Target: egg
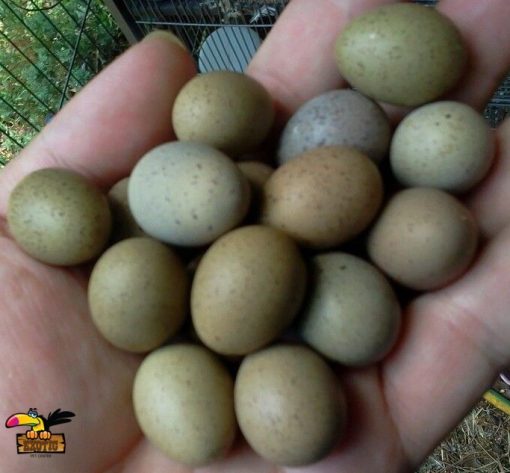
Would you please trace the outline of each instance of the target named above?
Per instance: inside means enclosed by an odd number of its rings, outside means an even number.
[[[33,258],[48,264],[67,266],[81,264],[98,256],[106,245],[111,231],[111,214],[106,197],[84,177],[70,170],[57,168],[48,168],[35,171],[23,178],[14,189],[9,198],[7,216],[9,231],[20,247]]]
[[[436,9],[409,3],[397,3],[379,7],[369,11],[351,21],[340,34],[336,42],[335,53],[338,66],[343,77],[354,87],[364,94],[377,100],[403,106],[417,106],[437,99],[455,86],[463,74],[467,60],[467,54],[461,34],[454,24]]]
[[[409,187],[434,187],[454,193],[465,192],[481,181],[487,173],[493,161],[495,149],[495,138],[483,116],[471,107],[463,103],[451,101],[442,101],[420,107],[405,117],[396,130],[391,145],[391,166],[394,174],[401,183]]]
[[[373,101],[354,90],[333,90],[313,98],[300,107],[287,123],[281,135],[278,151],[278,160],[281,165],[306,151],[323,146],[338,146],[351,147],[360,151],[376,162],[381,161],[387,154],[390,142],[391,130],[388,118],[380,106]]]
[[[193,280],[191,296],[191,308],[193,324],[198,335],[204,344],[216,352],[226,355],[243,355],[258,349],[275,339],[292,322],[300,307],[304,294],[306,279],[306,270],[304,262],[295,243],[287,236],[278,230],[260,225],[252,225],[233,230],[216,241],[207,251],[200,261]]]
[[[470,211],[454,197],[440,190],[431,188],[413,188],[401,191],[391,198],[371,230],[368,240],[368,250],[370,257],[380,269],[402,285],[418,290],[433,290],[444,286],[453,281],[464,273],[474,259],[478,238],[478,230],[477,225]]]
[[[249,212],[249,219],[255,222],[259,220],[263,199],[263,189],[266,182],[274,171],[274,169],[268,165],[264,163],[256,161],[244,161],[238,163],[238,166],[241,171],[250,184],[252,197],[251,202],[251,208]]]
[[[397,338],[401,323],[401,309],[397,298],[390,284],[379,270],[359,257],[341,252],[333,252],[318,255],[312,258],[309,269],[311,282],[306,304],[301,313],[300,332],[303,338],[311,347],[332,360],[348,366],[364,366],[375,363],[383,359],[393,346]]]
[[[343,243],[357,235],[366,228],[375,216],[381,203],[383,194],[382,178],[375,164],[361,152],[349,148],[335,147],[323,147],[306,152],[278,168],[266,183],[264,190],[264,202],[262,216],[262,222],[285,232],[304,246],[317,249],[334,247]]]
[[[141,228],[136,222],[129,207],[128,198],[128,188],[129,178],[124,178],[116,183],[110,190],[107,195],[112,215],[112,232],[111,239],[113,242],[117,242],[127,238],[147,236]]]
[[[187,315],[190,285],[188,275],[183,264],[172,250],[161,243],[149,238],[130,238],[122,241],[109,248],[96,263],[91,275],[88,288],[88,298],[92,319],[102,336],[116,347],[133,352],[146,352],[161,345],[181,327]]]
[[[161,145],[148,152],[137,164],[131,174],[128,189],[129,206],[136,221],[147,234],[166,243],[184,246],[201,246],[211,242],[240,223],[248,211],[250,200],[250,186],[238,168],[224,153],[204,144],[189,142],[169,142]]]
[[[247,356],[240,366],[235,383],[235,409],[240,428],[246,440],[256,453],[272,463],[284,466],[302,466],[316,462],[328,455],[343,435],[346,422],[347,409],[344,394],[334,373],[319,355],[306,347],[290,345],[277,345]]]
[[[179,140],[201,142],[219,149],[234,157],[254,150],[264,141],[272,126],[275,115],[272,98],[262,85],[254,79],[244,74],[228,71],[217,71],[198,75],[187,83],[178,94],[174,104],[172,117],[174,130]]]
[[[139,425],[148,440],[170,458],[189,467],[203,466],[218,460],[226,454],[234,441],[237,429],[234,411],[233,382],[227,370],[213,354],[203,347],[187,344],[177,344],[161,348],[148,355],[139,367],[134,381],[133,392],[134,411]]]

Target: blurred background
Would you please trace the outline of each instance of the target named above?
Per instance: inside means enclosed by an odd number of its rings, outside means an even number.
[[[169,29],[181,38],[195,57],[200,72],[225,69],[243,71],[281,13],[289,0],[101,0],[0,0],[0,168],[14,157],[73,95],[122,51],[154,29]],[[419,472],[460,472],[497,473],[510,472],[510,416],[503,411],[510,412],[508,385],[498,380],[490,393],[480,403],[425,462]],[[501,85],[486,108],[485,115],[492,126],[497,126],[510,111],[510,75]],[[435,4],[436,0],[423,0],[418,3]],[[432,379],[430,391],[433,396],[434,388]]]

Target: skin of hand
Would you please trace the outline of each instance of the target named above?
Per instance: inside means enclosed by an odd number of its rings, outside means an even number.
[[[150,148],[174,138],[170,129],[172,105],[179,88],[196,73],[190,53],[164,35],[154,35],[127,51],[78,94],[22,153],[0,173],[0,372],[0,398],[4,417],[30,406],[49,411],[59,407],[77,414],[65,428],[67,453],[40,460],[17,454],[12,430],[1,429],[0,454],[5,471],[29,471],[37,460],[37,472],[118,473],[191,473],[188,469],[172,462],[147,442],[136,425],[131,404],[132,379],[142,357],[117,351],[101,338],[92,325],[87,307],[86,291],[89,268],[58,269],[31,260],[9,237],[5,219],[8,197],[16,183],[32,170],[51,166],[66,167],[83,174],[105,190],[129,173],[136,161]],[[264,462],[240,442],[227,459],[196,471],[202,473],[305,473],[412,472],[478,400],[504,366],[510,365],[510,291],[510,119],[497,129],[498,157],[490,176],[465,199],[479,220],[485,242],[475,263],[466,275],[445,289],[419,296],[406,308],[402,338],[388,358],[379,365],[364,369],[338,370],[349,399],[350,415],[347,437],[330,456],[317,464],[301,469],[278,468]],[[333,43],[341,28],[353,17],[388,0],[292,0],[247,71],[269,89],[279,107],[281,123],[304,101],[329,89],[345,86],[333,61]],[[439,9],[455,22],[464,35],[471,54],[470,72],[450,98],[462,100],[481,110],[510,65],[510,3],[506,0],[441,0]]]

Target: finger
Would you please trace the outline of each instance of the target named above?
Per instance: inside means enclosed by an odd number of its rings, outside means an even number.
[[[488,238],[492,237],[498,233],[506,226],[510,224],[510,117],[501,125],[497,131],[497,153],[496,160],[488,176],[467,199],[467,203],[474,213],[480,226],[483,235]]]
[[[334,43],[340,31],[350,20],[364,11],[383,4],[394,3],[390,0],[324,0],[320,2],[313,0],[293,0],[286,8],[259,50],[248,68],[248,73],[260,81],[268,89],[279,105],[284,115],[288,115],[298,108],[305,101],[325,91],[344,85],[334,59]]]
[[[408,457],[416,464],[426,456],[433,446],[438,444],[446,432],[451,431],[493,382],[498,371],[510,362],[510,347],[507,342],[510,335],[509,307],[510,263],[510,229],[501,234],[483,251],[478,262],[467,275],[451,286],[435,293],[423,296],[412,304],[400,344],[386,362],[384,372],[386,395],[395,424],[399,427]]]
[[[102,72],[76,96],[67,105],[21,154],[0,173],[0,215],[5,215],[8,196],[13,187],[27,174],[37,169],[47,167],[63,167],[75,170],[91,179],[100,186],[109,186],[129,173],[137,159],[153,146],[172,138],[171,125],[171,112],[174,99],[183,84],[194,75],[195,67],[190,54],[166,34],[156,34],[130,49]]]
[[[506,0],[441,0],[438,5],[438,9],[452,20],[460,30],[468,48],[469,54],[469,70],[459,86],[449,98],[467,103],[481,111],[485,106],[507,72],[510,67],[510,30],[508,26],[510,22],[510,2]]]

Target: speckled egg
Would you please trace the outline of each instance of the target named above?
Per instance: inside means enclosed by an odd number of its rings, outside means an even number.
[[[33,172],[25,177],[15,188],[10,195],[7,213],[7,221],[10,232],[21,248],[34,258],[46,263],[65,266],[81,264],[98,256],[105,246],[109,238],[111,229],[111,214],[106,197],[94,186],[81,175],[66,169],[48,168]]]
[[[129,178],[124,178],[116,183],[110,190],[107,195],[112,215],[112,232],[111,239],[113,242],[117,242],[127,238],[147,236],[141,228],[136,222],[129,207],[128,198],[128,188]]]
[[[413,188],[399,192],[390,199],[371,231],[368,241],[368,250],[370,257],[380,269],[402,285],[418,290],[433,290],[446,285],[463,274],[474,258],[478,239],[478,231],[476,222],[470,211],[454,197],[438,189],[426,188]]]
[[[132,352],[146,352],[159,346],[178,331],[183,323],[188,309],[189,287],[189,278],[184,266],[175,253],[165,245],[150,238],[130,238],[122,241],[109,248],[99,259],[93,269],[88,286],[88,298],[92,320],[104,338],[117,347]]]
[[[306,267],[297,247],[291,239],[279,230],[259,225],[244,227],[231,231],[216,241],[203,256],[196,271],[192,286],[191,301],[192,320],[197,333],[205,345],[219,353],[227,355],[242,355],[260,348],[275,339],[292,321],[300,307],[304,294],[306,278]]]
[[[172,142],[161,145],[147,153],[137,164],[131,174],[128,190],[129,206],[136,221],[147,234],[164,242],[185,246],[200,246],[211,242],[240,223],[248,211],[250,200],[250,186],[236,165],[223,153],[207,145],[190,142]]]
[[[233,382],[227,370],[213,354],[203,347],[187,344],[177,344],[158,349],[147,356],[138,369],[134,382],[133,393],[134,411],[141,429],[150,442],[172,459],[190,467],[204,466],[221,458],[226,454],[234,441],[237,427],[234,413]]]
[[[353,90],[333,90],[312,99],[301,106],[288,122],[282,133],[278,150],[278,161],[282,164],[302,153],[315,148],[326,146],[341,146],[354,148],[364,153],[375,162],[381,161],[388,151],[391,134],[391,129],[388,118],[385,113],[378,104],[359,93]]]
[[[235,409],[240,428],[249,445],[261,456],[272,463],[284,466],[302,466],[316,462],[328,455],[341,438],[345,429],[347,411],[345,399],[340,385],[333,371],[315,352],[303,346],[285,345],[277,345],[248,356],[243,360],[235,382]]]
[[[251,202],[251,208],[249,214],[249,218],[255,222],[259,219],[261,209],[263,201],[263,189],[266,182],[274,171],[274,169],[268,165],[264,163],[256,161],[244,161],[238,163],[238,166],[241,171],[250,184],[252,197]]]
[[[458,102],[444,101],[426,105],[415,110],[402,121],[395,132],[391,145],[391,166],[394,174],[401,183],[410,187],[433,187],[456,193],[465,192],[478,183],[487,173],[493,161],[495,148],[495,137],[482,115],[468,105]]]
[[[305,308],[301,311],[300,332],[304,340],[316,350],[330,359],[348,366],[363,366],[378,362],[388,353],[395,343],[400,329],[401,313],[399,302],[391,286],[382,273],[372,265],[358,257],[345,253],[336,252],[318,255],[313,258],[310,265],[310,275],[311,285]]]
[[[309,151],[288,162],[276,170],[265,185],[262,221],[285,232],[304,246],[315,248],[331,248],[352,238],[366,228],[375,216],[381,204],[383,193],[382,178],[375,164],[361,152],[349,148],[335,147],[324,147]]]
[[[254,79],[244,74],[228,71],[217,71],[196,76],[183,87],[175,101],[173,111],[173,122],[174,130],[179,140],[199,141],[219,149],[233,156],[237,156],[252,151],[266,138],[273,124],[275,113],[271,97],[264,87]]]
[[[467,58],[467,53],[460,33],[454,24],[436,9],[410,3],[396,3],[371,10],[350,22],[338,37],[335,50],[336,58],[341,74],[354,87],[364,94],[377,100],[398,105],[414,106],[435,100],[455,86],[463,74]]]

